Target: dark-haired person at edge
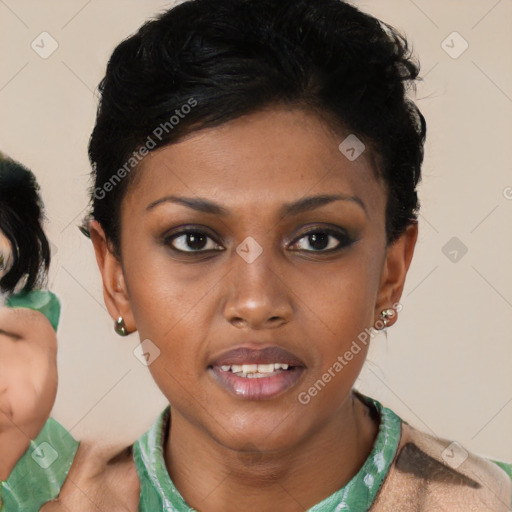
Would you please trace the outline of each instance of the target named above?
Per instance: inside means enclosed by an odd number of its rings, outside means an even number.
[[[106,449],[68,438],[62,426],[49,418],[33,445],[58,443],[59,465],[44,469],[34,463],[29,448],[0,487],[6,511],[91,511],[312,512],[508,511],[512,500],[512,466],[472,454],[456,465],[442,454],[459,446],[414,429],[383,404],[353,389],[369,349],[361,333],[389,328],[398,320],[401,296],[417,238],[418,196],[427,122],[407,94],[419,76],[419,64],[413,58],[404,37],[393,28],[341,0],[189,0],[148,22],[114,50],[100,86],[101,100],[88,151],[92,165],[91,209],[81,228],[91,238],[102,279],[105,302],[119,336],[135,333],[160,352],[147,368],[169,403],[150,429],[129,446]]]
[[[32,491],[30,479],[24,474],[22,462],[13,470],[17,462],[28,450],[31,454],[36,446],[34,440],[46,424],[46,431],[58,425],[52,418],[48,419],[55,400],[57,389],[57,339],[56,334],[60,313],[60,303],[57,297],[45,288],[50,261],[50,247],[42,227],[44,212],[36,179],[32,171],[0,152],[0,481],[9,479],[1,484],[2,510],[22,510],[16,506],[9,506],[10,484],[19,493],[26,495]],[[65,434],[69,449],[60,470],[63,477],[71,465],[76,443],[71,436]]]

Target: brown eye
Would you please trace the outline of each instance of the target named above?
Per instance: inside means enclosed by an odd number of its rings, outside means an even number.
[[[322,228],[324,229],[316,229],[304,234],[293,243],[293,248],[296,249],[308,252],[332,252],[350,245],[354,242],[344,231],[337,231],[337,230]]]
[[[181,252],[193,253],[196,252],[204,252],[214,250],[222,250],[222,247],[217,244],[210,236],[203,232],[199,231],[183,231],[166,237],[165,242],[168,245],[174,250]]]

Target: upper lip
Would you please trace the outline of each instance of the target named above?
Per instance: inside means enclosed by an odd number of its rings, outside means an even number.
[[[210,366],[238,365],[247,364],[259,364],[284,363],[290,366],[305,367],[304,362],[292,353],[278,346],[269,346],[262,348],[255,349],[244,346],[240,346],[226,351],[217,356],[210,364]]]

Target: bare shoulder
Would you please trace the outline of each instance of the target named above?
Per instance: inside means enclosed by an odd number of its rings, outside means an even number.
[[[39,511],[44,512],[62,512],[72,510],[79,510],[83,512],[103,510],[114,512],[137,512],[140,492],[140,485],[133,457],[133,445],[125,446],[107,446],[82,441],[79,447],[71,468],[57,499],[47,503]]]

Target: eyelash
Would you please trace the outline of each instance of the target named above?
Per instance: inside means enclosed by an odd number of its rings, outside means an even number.
[[[296,245],[303,239],[316,234],[324,234],[338,239],[338,245],[334,248],[318,250],[310,250],[304,249],[303,251],[310,254],[329,254],[340,251],[345,248],[349,247],[355,241],[343,230],[324,227],[316,227],[307,231],[295,238],[291,245]],[[213,236],[206,231],[192,227],[186,227],[186,228],[171,234],[164,237],[163,244],[167,246],[173,251],[182,254],[197,254],[206,253],[214,251],[220,252],[225,249],[206,249],[188,251],[179,249],[173,246],[173,242],[177,239],[189,235],[197,235],[200,237],[205,237],[210,239],[219,247],[220,245],[215,240]]]

